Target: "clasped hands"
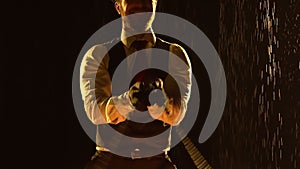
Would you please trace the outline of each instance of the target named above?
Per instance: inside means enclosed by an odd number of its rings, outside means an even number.
[[[146,111],[148,110],[151,116],[155,118],[161,114],[165,109],[165,105],[168,99],[163,87],[163,83],[162,79],[158,78],[153,81],[144,81],[140,82],[140,81],[136,82],[132,87],[131,85],[129,92],[129,96],[131,103],[135,108],[137,110],[142,111]]]

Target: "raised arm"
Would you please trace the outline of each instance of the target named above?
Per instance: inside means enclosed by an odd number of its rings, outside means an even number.
[[[191,76],[192,72],[191,65],[190,61],[186,52],[181,46],[174,44],[170,45],[169,69],[169,74],[164,81],[164,90],[168,98],[167,99],[164,110],[160,110],[157,106],[152,106],[148,108],[150,113],[153,117],[166,123],[172,125],[177,125],[181,122],[185,115],[187,108],[188,101],[190,96],[192,82],[191,81]],[[156,116],[157,112],[161,112],[162,111],[164,112],[159,116]],[[180,91],[177,90],[180,89]]]
[[[111,84],[111,79],[108,70],[109,56],[108,56],[106,47],[102,45],[96,45],[89,50],[85,55],[83,59],[81,64],[80,75],[80,85],[82,96],[84,103],[85,110],[90,120],[95,124],[102,124],[107,123],[116,124],[126,120],[126,117],[129,112],[133,111],[133,108],[129,101],[128,92],[126,92],[119,96],[111,96],[112,85]]]

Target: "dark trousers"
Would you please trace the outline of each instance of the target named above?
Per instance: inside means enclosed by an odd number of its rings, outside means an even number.
[[[101,151],[97,151],[95,154],[87,164],[85,168],[86,169],[176,169],[175,165],[173,165],[168,156],[164,154],[157,155],[152,157],[136,159],[129,158],[116,155],[109,152]]]

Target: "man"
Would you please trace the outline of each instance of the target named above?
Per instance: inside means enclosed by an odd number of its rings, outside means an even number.
[[[168,43],[158,38],[153,32],[152,25],[155,15],[157,0],[114,0],[116,10],[122,16],[122,24],[121,41],[112,47],[110,43],[97,45],[91,48],[84,57],[81,66],[81,91],[86,112],[90,120],[97,126],[96,146],[97,152],[88,163],[85,169],[125,169],[129,168],[150,169],[169,169],[176,168],[168,158],[167,153],[170,147],[170,135],[172,126],[178,125],[184,117],[187,107],[191,86],[191,65],[188,57],[184,49],[178,45]],[[114,74],[120,64],[126,58],[126,67],[123,72],[126,77],[132,79],[128,91],[121,91],[117,96],[113,91],[117,88],[111,87],[121,84],[112,84]],[[167,72],[156,69],[148,69],[135,72],[135,68],[144,64],[151,65],[155,62],[153,58],[154,52],[150,49],[162,49],[168,53],[168,57],[160,56],[160,62],[164,64],[167,68]],[[121,136],[111,135],[110,127],[123,135]],[[132,74],[133,79],[128,75]],[[143,139],[151,137],[150,139]]]

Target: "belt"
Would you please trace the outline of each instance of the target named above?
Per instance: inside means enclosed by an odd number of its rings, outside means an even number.
[[[130,152],[130,158],[129,157],[125,157],[117,155],[113,153],[108,149],[100,146],[97,146],[96,149],[98,152],[104,152],[109,153],[114,156],[118,156],[120,158],[131,159],[139,159],[143,158],[148,159],[160,157],[164,157],[163,158],[167,157],[167,151],[164,151],[163,153],[150,157],[142,157],[142,153],[141,153],[140,149],[137,148]]]

